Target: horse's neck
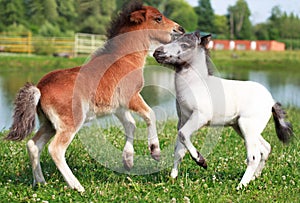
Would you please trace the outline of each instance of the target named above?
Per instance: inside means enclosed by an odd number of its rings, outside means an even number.
[[[148,38],[144,36],[139,33],[125,33],[108,40],[104,46],[104,48],[98,50],[94,53],[93,58],[95,58],[102,55],[111,55],[108,57],[114,58],[116,61],[125,57],[128,58],[132,58],[136,59],[134,61],[144,62],[146,58],[151,43]]]
[[[198,48],[197,54],[195,54],[192,60],[191,65],[192,69],[198,73],[203,78],[205,78],[209,76],[208,69],[206,61],[206,56],[205,52],[201,47],[199,50]]]

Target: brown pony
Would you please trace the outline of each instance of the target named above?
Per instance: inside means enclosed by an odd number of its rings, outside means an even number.
[[[133,165],[133,136],[135,129],[135,122],[128,110],[136,112],[146,121],[148,129],[148,144],[152,157],[159,161],[160,151],[155,122],[155,115],[151,109],[144,101],[140,94],[143,84],[143,68],[149,47],[153,42],[166,43],[170,42],[173,35],[184,33],[184,29],[176,23],[163,16],[156,8],[145,6],[138,2],[134,2],[122,10],[118,16],[113,20],[107,34],[108,40],[102,49],[96,51],[89,62],[82,66],[69,69],[57,70],[49,73],[42,78],[36,86],[28,83],[20,90],[15,101],[13,124],[6,140],[22,140],[35,129],[35,112],[37,112],[40,120],[40,127],[34,137],[28,141],[27,147],[32,166],[34,180],[33,185],[45,182],[40,163],[40,155],[44,145],[54,136],[48,148],[51,156],[70,188],[83,192],[83,187],[74,175],[65,160],[65,152],[77,132],[86,121],[93,117],[113,113],[117,116],[125,128],[126,142],[123,152],[123,159],[124,167],[129,170]]]

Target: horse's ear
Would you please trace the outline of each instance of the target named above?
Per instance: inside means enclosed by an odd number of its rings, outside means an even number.
[[[207,34],[209,35],[206,35],[202,37],[201,36],[201,40],[200,44],[206,48],[208,48],[208,45],[211,40],[211,34]]]
[[[137,10],[139,11],[135,11],[130,14],[130,21],[134,23],[139,24],[145,21],[146,19],[146,10]]]
[[[199,38],[200,40],[201,34],[200,36],[200,31],[198,30],[196,31],[195,32],[195,36]]]
[[[198,30],[194,32],[194,35],[199,39],[197,40],[201,41],[201,37],[200,30],[199,32]]]

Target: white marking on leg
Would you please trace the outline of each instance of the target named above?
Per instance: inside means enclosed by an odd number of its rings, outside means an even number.
[[[33,140],[29,140],[27,143],[27,148],[29,155],[32,167],[33,179],[33,186],[34,186],[38,183],[45,183],[45,180],[41,169],[40,162],[39,158],[40,158],[39,148],[38,147],[34,142]]]
[[[237,189],[241,189],[243,186],[247,186],[248,183],[253,179],[255,171],[256,171],[261,160],[261,154],[260,149],[261,143],[259,139],[260,134],[256,132],[260,131],[256,128],[256,124],[253,120],[246,118],[240,118],[239,121],[239,125],[244,136],[247,153],[247,168],[237,188]]]
[[[68,132],[61,133],[63,132],[56,134],[53,140],[50,144],[48,148],[50,154],[57,167],[63,176],[69,187],[76,190],[80,192],[84,192],[85,190],[84,189],[78,180],[73,174],[71,170],[67,164],[65,158],[65,153],[68,146],[71,142],[76,132],[75,132],[71,134]],[[61,139],[64,139],[65,143],[61,143]]]
[[[125,131],[126,141],[123,151],[123,155],[122,153],[124,167],[128,170],[130,170],[133,166],[134,147],[133,146],[134,136],[134,132],[136,128],[135,121],[129,111],[122,108],[121,108],[117,110],[115,114],[118,118],[124,127]]]
[[[34,186],[38,183],[45,183],[45,180],[42,171],[40,163],[40,155],[42,151],[44,146],[49,140],[52,136],[53,136],[54,132],[50,125],[45,124],[41,124],[41,127],[32,139],[27,142],[27,148],[31,163],[32,167],[33,179],[33,186]]]
[[[267,160],[269,155],[271,151],[271,147],[269,143],[260,135],[259,138],[261,144],[260,147],[261,156],[261,160],[255,172],[254,177],[255,178],[260,176],[263,169],[265,165],[266,161]]]
[[[185,155],[187,150],[184,145],[180,142],[179,138],[177,136],[176,147],[175,145],[174,156],[174,164],[173,168],[171,172],[171,176],[172,178],[176,178],[178,175],[178,166],[182,160]]]

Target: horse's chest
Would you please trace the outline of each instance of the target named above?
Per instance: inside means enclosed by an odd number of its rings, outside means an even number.
[[[198,108],[202,106],[207,106],[209,102],[209,90],[206,85],[205,81],[198,78],[192,77],[185,77],[179,76],[175,78],[175,85],[177,102],[183,106],[187,108]]]

